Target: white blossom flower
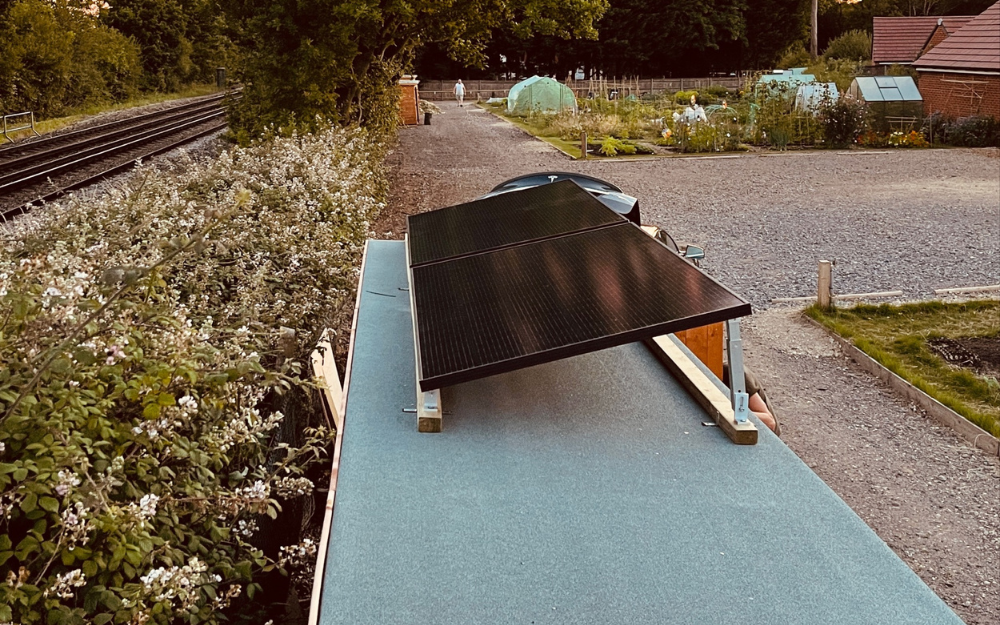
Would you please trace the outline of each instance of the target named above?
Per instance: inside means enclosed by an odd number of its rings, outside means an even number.
[[[316,544],[310,538],[305,538],[302,542],[296,545],[282,546],[279,551],[279,567],[284,568],[296,568],[308,564],[316,554],[317,550]]]
[[[54,491],[61,497],[65,496],[74,488],[78,486],[81,482],[78,476],[74,473],[65,469],[58,472],[58,484],[54,487]]]
[[[151,493],[143,496],[140,500],[138,514],[144,520],[150,519],[155,515],[159,498],[157,495]]]
[[[43,595],[47,597],[54,596],[65,599],[71,599],[74,595],[73,588],[78,588],[86,585],[86,577],[81,569],[75,569],[63,574],[57,575],[54,583],[44,591]]]
[[[288,498],[310,494],[313,490],[314,486],[310,479],[303,477],[283,477],[275,481],[274,487],[274,491],[279,497]]]

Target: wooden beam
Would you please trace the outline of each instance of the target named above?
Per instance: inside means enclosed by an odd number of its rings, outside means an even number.
[[[667,334],[644,341],[646,345],[704,410],[708,413],[719,427],[733,443],[741,445],[756,445],[758,438],[758,430],[752,422],[736,423],[733,408],[730,400],[682,350],[674,342],[675,338]]]
[[[989,292],[1000,291],[1000,285],[987,285],[985,286],[959,287],[953,288],[943,288],[934,290],[935,294],[953,294],[970,293]]]
[[[328,328],[323,332],[315,350],[311,353],[311,358],[314,376],[321,385],[324,401],[327,408],[327,418],[328,424],[331,428],[335,427],[338,432],[341,428],[343,423],[342,407],[343,403],[343,391],[334,360],[334,351]]]
[[[364,246],[355,303],[343,389],[339,402],[330,411],[340,415],[337,430],[328,491],[314,572],[307,625],[318,625],[325,571],[326,559],[329,547],[329,543],[342,448],[344,431],[343,427],[353,359],[357,325],[368,251],[370,241],[366,241]],[[332,363],[333,353],[332,345],[328,355]],[[324,401],[329,401],[331,397],[324,394]]]

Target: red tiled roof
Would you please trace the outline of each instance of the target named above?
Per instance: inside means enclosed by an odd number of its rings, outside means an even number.
[[[973,19],[974,16],[960,16],[958,17],[946,17],[939,20],[939,24],[935,28],[918,55],[918,57],[924,54],[932,48],[940,43],[964,25]]]
[[[946,16],[941,18],[944,26],[949,34],[954,34],[957,30],[971,21],[976,16]]]
[[[1000,72],[1000,2],[997,2],[973,19],[913,63],[917,68]]]
[[[937,26],[940,16],[921,16],[917,17],[873,17],[873,40],[872,61],[877,64],[882,63],[909,63],[915,60]]]

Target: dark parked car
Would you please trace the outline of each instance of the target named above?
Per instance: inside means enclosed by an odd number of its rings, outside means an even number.
[[[655,225],[642,225],[638,199],[626,194],[617,186],[597,178],[581,174],[565,172],[543,172],[524,175],[508,180],[498,185],[482,197],[490,197],[501,194],[521,190],[568,179],[573,181],[593,195],[607,207],[626,218],[673,251],[695,262],[704,257],[703,250],[695,246],[685,245],[682,250],[667,232]]]

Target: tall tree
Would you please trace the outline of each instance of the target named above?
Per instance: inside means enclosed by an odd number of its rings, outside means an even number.
[[[744,15],[746,23],[746,47],[742,50],[741,69],[760,69],[772,66],[783,51],[792,43],[802,38],[807,21],[805,16],[810,0],[748,0],[748,8]]]
[[[253,134],[269,123],[310,125],[318,114],[341,121],[355,121],[380,126],[395,122],[388,103],[394,96],[393,82],[421,43],[444,42],[450,56],[470,64],[483,64],[485,44],[495,28],[505,25],[522,37],[537,33],[567,37],[596,35],[593,25],[607,7],[604,0],[222,0],[227,11],[237,21],[245,51],[243,74],[247,85],[233,116],[234,124]]]
[[[208,80],[214,67],[226,57],[227,46],[223,32],[224,25],[220,20],[221,13],[212,0],[114,0],[104,19],[106,23],[136,41],[140,45],[144,74],[144,86],[149,90],[171,91],[193,81]]]

